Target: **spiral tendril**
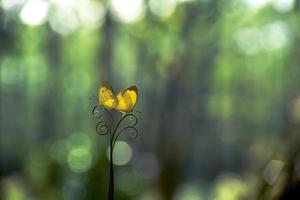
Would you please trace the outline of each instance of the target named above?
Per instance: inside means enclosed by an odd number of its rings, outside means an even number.
[[[125,119],[129,117],[133,117],[134,120],[132,125],[129,126],[135,126],[138,122],[136,115],[135,115],[132,113],[128,113],[124,115],[118,122],[115,128],[115,132],[116,132],[121,124]]]
[[[97,134],[102,135],[110,135],[111,144],[112,146],[112,150],[114,147],[116,142],[122,133],[126,132],[129,133],[134,133],[129,137],[133,139],[138,136],[138,131],[136,128],[136,126],[138,122],[137,116],[131,112],[132,113],[127,113],[119,119],[115,127],[114,124],[114,120],[111,111],[98,105],[92,109],[92,113],[93,115],[96,119],[100,119],[104,118],[105,113],[109,113],[108,114],[111,120],[110,122],[105,120],[103,120],[99,121],[96,125],[96,130]],[[121,128],[120,129],[121,125],[127,120],[128,120],[128,124]]]
[[[111,128],[109,124],[105,121],[101,121],[97,123],[96,128],[96,132],[100,135],[106,135],[111,132]]]

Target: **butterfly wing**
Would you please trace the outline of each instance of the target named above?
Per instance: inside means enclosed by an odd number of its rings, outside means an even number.
[[[115,109],[121,111],[119,112],[123,112],[127,113],[131,111],[132,111],[135,106],[137,101],[138,95],[137,87],[136,86],[132,86],[119,93],[116,98],[116,104]]]
[[[106,108],[111,109],[115,107],[116,97],[115,99],[115,94],[112,87],[111,86],[108,82],[103,82],[100,87],[98,94],[98,100],[99,104]]]

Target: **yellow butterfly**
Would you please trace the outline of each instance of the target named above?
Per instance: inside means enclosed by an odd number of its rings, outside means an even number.
[[[138,95],[137,87],[136,86],[132,86],[120,92],[119,92],[116,97],[113,89],[109,83],[105,81],[101,85],[98,94],[98,101],[100,105],[108,109],[114,109],[124,113],[127,113],[132,111],[136,104]]]

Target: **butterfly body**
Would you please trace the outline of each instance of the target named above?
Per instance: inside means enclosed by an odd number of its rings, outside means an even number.
[[[98,103],[102,106],[108,109],[114,109],[119,111],[125,113],[131,112],[134,108],[136,104],[138,95],[137,87],[136,86],[132,86],[120,92],[116,95],[115,94],[113,89],[109,83],[107,82],[103,82],[100,87],[98,94]]]

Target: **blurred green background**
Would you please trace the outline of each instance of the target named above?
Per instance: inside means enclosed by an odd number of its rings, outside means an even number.
[[[133,141],[124,135],[119,142],[115,153],[117,200],[208,200],[265,199],[299,199],[300,155],[300,0],[294,0],[70,0],[0,0],[0,100],[1,106],[0,169],[0,200],[106,200],[108,185],[107,137],[98,136],[95,131],[96,120],[92,116],[91,110],[95,102],[89,99],[96,95],[101,81],[108,80],[117,92],[135,84],[139,90],[139,97],[136,109],[142,112],[139,116],[139,137]]]

